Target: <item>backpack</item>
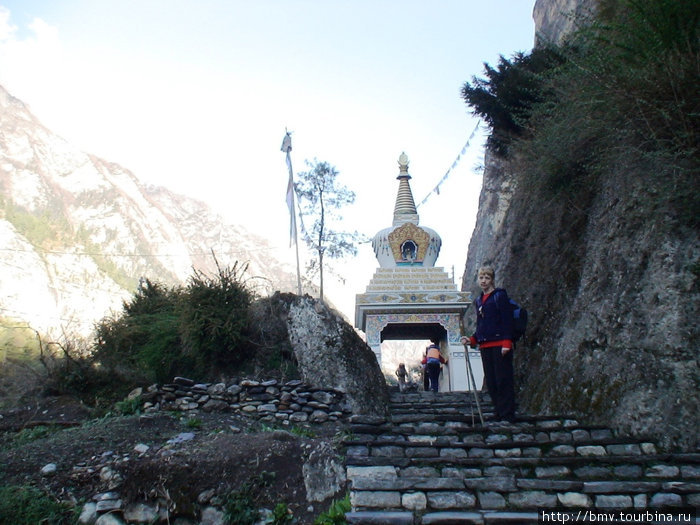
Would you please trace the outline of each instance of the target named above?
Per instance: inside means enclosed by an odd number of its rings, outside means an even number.
[[[522,307],[515,301],[509,297],[509,302],[512,312],[513,322],[512,341],[517,342],[524,334],[527,327],[528,317],[528,313],[526,309]]]
[[[527,310],[516,303],[513,299],[509,299],[509,302],[512,309],[513,321],[513,342],[518,341],[524,334],[526,330],[528,319],[528,314]]]

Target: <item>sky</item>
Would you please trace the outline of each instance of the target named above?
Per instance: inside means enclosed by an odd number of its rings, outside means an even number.
[[[0,85],[28,105],[43,124],[84,151],[124,166],[145,183],[158,185],[206,202],[227,220],[268,238],[278,258],[294,264],[294,249],[289,247],[289,216],[285,199],[288,171],[280,147],[286,130],[292,131],[292,163],[295,173],[307,169],[305,161],[327,161],[339,171],[339,182],[356,193],[356,203],[340,211],[343,219],[338,228],[357,232],[367,238],[391,224],[398,183],[398,156],[405,151],[410,161],[411,185],[422,225],[438,231],[444,244],[437,262],[460,283],[477,211],[486,128],[459,97],[463,83],[483,74],[483,63],[495,64],[500,56],[531,49],[534,39],[533,0],[256,0],[0,0]],[[345,283],[326,275],[326,296],[352,320],[355,294],[363,292],[378,265],[369,243],[361,243],[358,256],[335,264]]]

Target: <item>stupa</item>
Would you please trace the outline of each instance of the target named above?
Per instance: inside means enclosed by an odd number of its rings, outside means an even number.
[[[442,243],[440,236],[432,229],[419,225],[419,218],[410,186],[409,159],[403,152],[399,158],[399,186],[395,204],[392,226],[381,230],[373,237],[372,244],[379,265],[364,294],[356,294],[355,325],[366,334],[367,341],[381,365],[381,343],[386,340],[429,340],[437,344],[448,363],[441,374],[440,391],[465,390],[469,388],[466,358],[470,359],[477,386],[481,384],[483,373],[478,352],[466,352],[460,341],[463,328],[463,319],[471,301],[468,293],[460,291],[444,269],[435,265]],[[417,355],[419,361],[423,355]]]

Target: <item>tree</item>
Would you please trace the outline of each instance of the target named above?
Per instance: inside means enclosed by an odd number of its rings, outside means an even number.
[[[323,280],[324,270],[324,258],[340,258],[346,255],[357,255],[356,241],[360,235],[356,232],[345,232],[334,229],[334,223],[342,218],[335,212],[344,206],[355,202],[355,193],[337,182],[338,171],[327,162],[320,162],[314,158],[313,162],[306,161],[308,171],[298,173],[298,180],[295,184],[295,190],[298,198],[300,216],[312,219],[311,225],[305,229],[302,219],[303,239],[307,246],[317,254],[317,259],[311,261],[308,266],[308,270],[312,273],[318,272],[320,277],[320,298],[323,302],[324,292]]]
[[[462,89],[461,94],[466,103],[472,107],[472,113],[484,119],[492,129],[487,144],[491,150],[501,154],[506,154],[508,145],[513,137],[521,135],[525,129],[534,105],[543,102],[548,96],[544,82],[544,75],[563,63],[563,59],[556,48],[536,48],[529,54],[517,53],[509,60],[501,56],[496,68],[484,63],[485,78],[473,77],[472,83],[466,82]]]

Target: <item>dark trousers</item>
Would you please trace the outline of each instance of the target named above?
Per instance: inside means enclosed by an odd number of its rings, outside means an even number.
[[[513,358],[514,348],[504,355],[502,355],[500,347],[480,349],[487,388],[494,404],[496,415],[499,419],[513,420],[515,417],[515,400],[513,370]]]
[[[428,375],[430,383],[430,389],[435,392],[438,392],[439,387],[440,362],[433,362],[431,363],[427,363],[426,368]]]

